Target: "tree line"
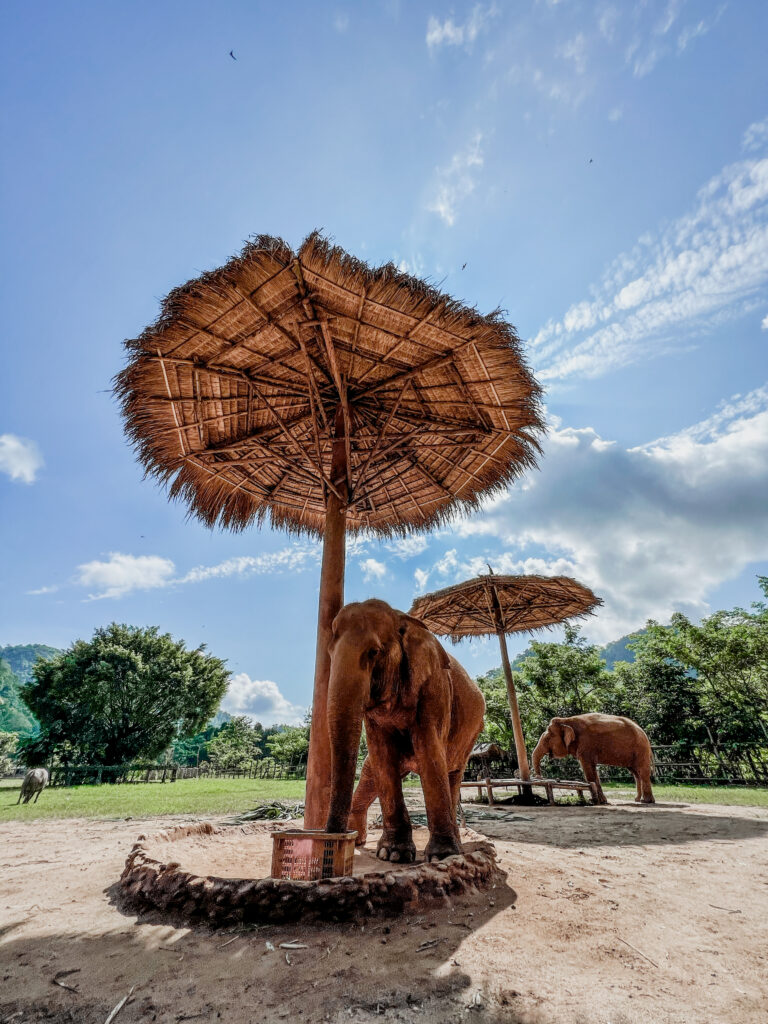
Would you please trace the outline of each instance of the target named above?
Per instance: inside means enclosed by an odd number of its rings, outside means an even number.
[[[227,665],[201,647],[192,650],[155,627],[141,628],[114,623],[96,631],[91,641],[78,641],[65,651],[37,660],[23,686],[14,688],[22,710],[40,722],[37,734],[20,737],[13,731],[0,732],[0,770],[7,767],[14,751],[25,765],[120,765],[135,761],[170,761],[225,771],[251,768],[266,761],[297,765],[307,761],[310,716],[299,726],[264,726],[243,716],[214,718],[229,681]],[[523,728],[531,746],[552,718],[596,711],[629,716],[645,729],[654,745],[671,746],[682,759],[706,742],[719,751],[749,746],[768,755],[768,578],[758,577],[765,599],[747,608],[718,611],[697,623],[677,613],[666,626],[650,620],[645,629],[629,638],[632,661],[617,661],[610,670],[599,648],[587,642],[576,627],[566,626],[562,643],[535,642],[514,664]],[[483,739],[513,750],[512,728],[503,673],[497,668],[478,679],[488,705]]]
[[[587,642],[575,626],[566,626],[562,643],[532,642],[528,651],[516,662],[516,684],[524,730],[529,744],[534,744],[551,719],[595,711],[629,717],[642,726],[655,746],[669,746],[682,758],[704,743],[724,751],[748,746],[768,751],[768,604],[763,599],[750,607],[718,611],[697,623],[677,612],[666,625],[650,620],[645,629],[629,638],[628,646],[635,660],[616,662],[610,671],[598,647]],[[487,702],[486,726],[482,738],[513,750],[513,734],[502,670],[493,670],[478,680]],[[768,577],[758,577],[763,596],[768,599]]]

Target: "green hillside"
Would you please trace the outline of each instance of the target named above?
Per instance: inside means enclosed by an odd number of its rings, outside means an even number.
[[[32,670],[39,657],[49,660],[62,652],[58,649],[42,644],[28,644],[26,645],[11,645],[4,647],[0,647],[0,658],[7,662],[11,670],[17,678],[19,685],[24,685],[32,679]]]
[[[16,732],[25,737],[36,734],[38,730],[38,722],[20,698],[19,687],[32,680],[32,670],[38,658],[50,659],[62,652],[57,649],[41,644],[0,646],[0,732]]]
[[[634,662],[635,658],[634,652],[628,648],[628,644],[646,633],[645,629],[627,635],[617,640],[610,643],[599,649],[600,656],[605,659],[607,669],[612,670],[617,662],[623,661],[630,662]]]
[[[25,736],[33,735],[37,730],[38,723],[21,699],[18,690],[18,680],[8,663],[0,658],[0,732],[15,732]]]

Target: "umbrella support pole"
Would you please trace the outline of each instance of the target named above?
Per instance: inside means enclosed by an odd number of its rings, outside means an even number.
[[[331,776],[331,751],[327,715],[327,700],[330,671],[330,656],[328,651],[333,620],[344,604],[344,584],[346,536],[346,508],[333,491],[328,491],[319,592],[317,639],[310,741],[308,757],[304,828],[309,829],[324,829],[330,802]],[[339,410],[336,415],[331,473],[330,478],[342,493],[346,493],[346,447],[343,421]]]
[[[530,772],[524,736],[521,722],[517,697],[507,650],[506,639],[503,629],[498,628],[497,633],[499,640],[503,667],[511,712],[515,745],[518,761],[520,775],[522,795],[526,797],[532,797],[532,786],[523,784],[530,781]]]

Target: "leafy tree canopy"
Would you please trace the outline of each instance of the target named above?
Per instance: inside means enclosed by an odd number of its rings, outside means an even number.
[[[21,696],[40,721],[40,736],[23,742],[26,763],[41,764],[55,757],[67,763],[118,764],[139,758],[156,759],[176,737],[194,734],[212,717],[227,687],[228,675],[224,662],[206,653],[203,646],[191,651],[167,634],[161,634],[156,627],[143,628],[114,623],[96,631],[91,641],[78,641],[51,661],[37,661],[31,682],[22,688]]]
[[[0,776],[6,774],[12,770],[13,766],[12,755],[15,753],[18,742],[18,737],[16,733],[10,732],[0,732]]]

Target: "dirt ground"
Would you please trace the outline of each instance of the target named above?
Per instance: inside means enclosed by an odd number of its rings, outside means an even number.
[[[672,804],[648,807],[619,802],[607,807],[544,807],[468,812],[469,825],[494,840],[507,883],[448,909],[365,924],[219,931],[175,925],[151,916],[138,917],[121,904],[116,882],[137,833],[157,831],[183,819],[12,822],[0,828],[0,1024],[44,1021],[104,1024],[109,1013],[131,991],[114,1024],[221,1020],[233,1024],[280,1021],[331,1022],[407,1021],[435,1024],[463,1021],[550,1024],[627,1024],[631,1022],[731,1024],[765,1021],[768,1002],[768,811],[754,808]],[[288,941],[305,943],[305,949],[280,949]]]

